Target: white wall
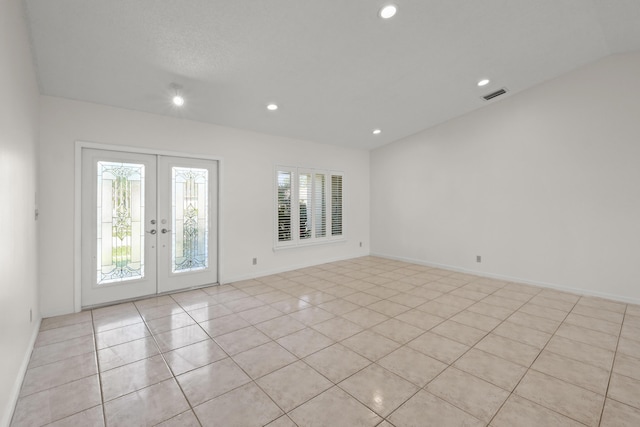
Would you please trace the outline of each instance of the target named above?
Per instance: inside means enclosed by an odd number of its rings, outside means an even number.
[[[640,83],[640,53],[610,57],[464,116],[371,152],[372,252],[402,258],[566,288],[640,302]],[[482,264],[475,263],[476,255],[482,255]]]
[[[223,158],[222,196],[222,280],[226,282],[329,261],[369,254],[369,152],[294,140],[191,121],[51,97],[41,97],[40,199],[41,227],[40,261],[41,303],[44,316],[73,312],[74,292],[74,180],[74,153],[75,141],[84,141],[219,156]],[[274,168],[276,164],[332,169],[345,172],[345,207],[347,242],[273,252]],[[258,257],[257,267],[252,265],[252,257]]]
[[[23,20],[21,2],[17,0],[2,0],[0,4],[0,91],[2,98],[0,105],[0,218],[3,242],[0,246],[0,426],[8,424],[22,379],[22,375],[39,321],[37,286],[37,228],[34,219],[36,184],[36,157],[38,118],[38,91],[29,46],[26,28]],[[34,311],[30,322],[30,310]]]

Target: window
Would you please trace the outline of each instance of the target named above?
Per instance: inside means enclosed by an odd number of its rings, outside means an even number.
[[[276,214],[275,247],[283,247],[326,242],[344,238],[343,225],[343,174],[339,172],[328,172],[320,170],[285,167],[277,166],[276,171]]]

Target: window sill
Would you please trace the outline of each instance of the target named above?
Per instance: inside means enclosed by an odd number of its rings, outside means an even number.
[[[328,245],[333,244],[344,243],[348,240],[344,237],[336,238],[324,240],[291,244],[278,246],[274,246],[273,249],[274,252],[299,248]]]

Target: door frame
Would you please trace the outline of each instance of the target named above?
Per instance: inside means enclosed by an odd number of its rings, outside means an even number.
[[[218,186],[217,215],[217,259],[218,283],[223,283],[223,256],[221,248],[223,239],[223,195],[224,159],[219,156],[164,150],[160,150],[138,147],[97,143],[82,141],[75,141],[74,183],[74,307],[76,313],[82,310],[81,297],[82,237],[82,149],[95,149],[164,156],[168,156],[218,161],[218,171],[217,182]]]

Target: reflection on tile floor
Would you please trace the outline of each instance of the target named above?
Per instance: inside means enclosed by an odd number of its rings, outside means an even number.
[[[12,426],[201,426],[468,426],[640,426],[640,306],[632,305],[379,258],[363,257],[230,284],[163,296],[43,320],[13,419]]]

